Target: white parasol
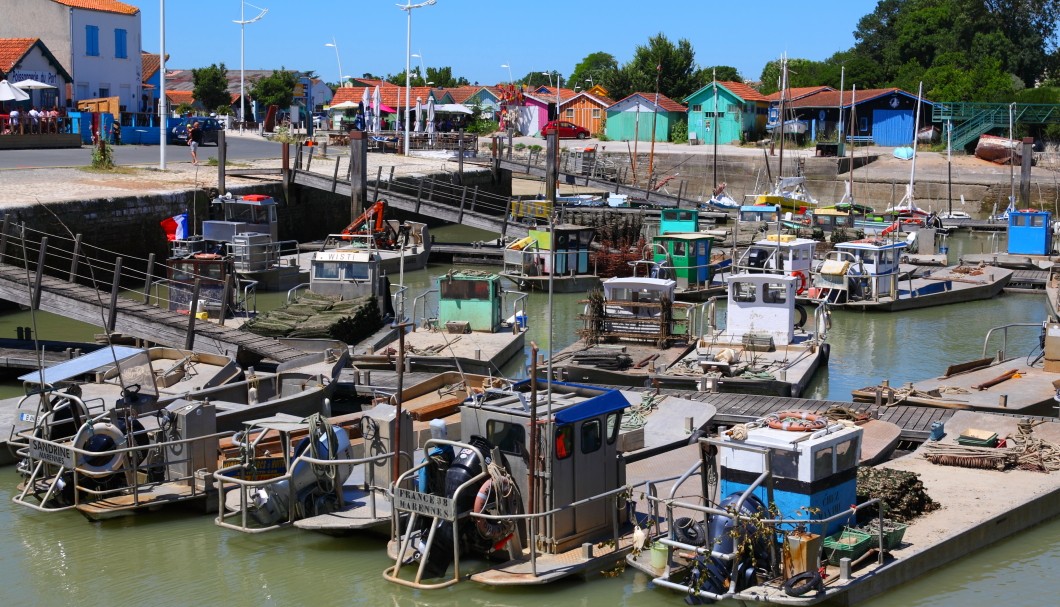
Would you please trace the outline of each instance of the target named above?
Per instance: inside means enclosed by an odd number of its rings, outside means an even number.
[[[369,96],[368,87],[364,87],[363,89],[361,102],[364,113],[363,119],[364,123],[364,129],[369,132],[370,129],[370,116],[371,112],[369,104]]]
[[[31,79],[26,79],[12,84],[12,86],[25,90],[48,89],[54,89],[57,87]]]
[[[432,134],[435,132],[435,126],[434,122],[435,118],[435,100],[434,100],[433,94],[428,97],[426,113],[426,132]]]
[[[29,99],[29,94],[24,91],[9,84],[7,80],[2,80],[0,83],[0,101],[23,101]]]
[[[373,102],[372,106],[375,114],[375,126],[374,130],[378,132],[382,130],[381,101],[381,96],[379,86],[375,86],[373,94]]]
[[[414,112],[414,116],[413,131],[418,132],[420,131],[420,124],[421,102],[421,98],[417,96]]]

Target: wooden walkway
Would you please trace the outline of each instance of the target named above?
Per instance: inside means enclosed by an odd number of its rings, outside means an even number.
[[[187,348],[189,317],[138,301],[118,296],[112,331],[141,338],[157,344],[180,348]],[[282,344],[274,339],[261,337],[239,329],[221,326],[212,322],[200,321],[195,324],[193,348],[205,352],[214,352],[231,356],[241,361],[264,359],[281,362],[304,356],[304,352]],[[96,326],[105,326],[110,310],[111,293],[49,276],[42,276],[40,288],[39,309]],[[25,269],[5,263],[0,265],[0,298],[23,305],[32,306],[32,274],[29,278]]]

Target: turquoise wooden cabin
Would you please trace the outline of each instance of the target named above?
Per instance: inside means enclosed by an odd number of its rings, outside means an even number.
[[[634,93],[607,108],[605,132],[608,138],[615,141],[651,141],[653,132],[653,119],[655,123],[654,133],[656,141],[664,142],[669,141],[670,130],[676,122],[686,118],[686,110],[685,106],[662,95],[658,95],[658,104],[654,103],[657,96],[653,93]]]
[[[724,144],[754,139],[764,133],[769,106],[768,98],[749,86],[740,82],[718,81],[709,84],[691,94],[684,100],[688,107],[688,131],[690,143],[712,144],[717,136],[717,143]],[[715,100],[715,88],[718,93]]]
[[[698,232],[698,211],[694,209],[662,209],[660,215],[660,221],[659,234],[663,235],[675,233]]]
[[[499,275],[470,271],[452,271],[438,278],[438,287],[439,295],[438,326],[443,327],[450,321],[468,322],[472,331],[493,333],[501,329],[502,317],[502,289]]]
[[[712,236],[699,233],[672,233],[653,237],[653,262],[664,265],[669,269],[669,276],[677,282],[678,291],[706,287],[712,280],[711,270]]]

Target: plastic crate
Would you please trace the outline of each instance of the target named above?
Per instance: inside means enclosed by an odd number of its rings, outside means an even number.
[[[966,431],[956,438],[957,443],[964,446],[971,446],[993,448],[997,447],[999,441],[997,433],[992,433],[988,434],[983,431]]]
[[[883,521],[883,542],[885,550],[892,550],[896,548],[901,544],[908,525],[885,519]],[[872,537],[872,545],[876,545],[878,542],[877,520],[873,520],[861,530]]]
[[[873,537],[857,529],[845,528],[841,533],[827,537],[824,541],[824,555],[831,564],[838,565],[841,559],[846,558],[853,560],[862,556],[872,547]]]

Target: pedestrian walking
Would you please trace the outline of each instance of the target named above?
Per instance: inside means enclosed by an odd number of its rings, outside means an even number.
[[[188,143],[191,149],[190,152],[194,166],[198,164],[197,151],[203,140],[203,134],[198,121],[194,121],[188,131]]]

